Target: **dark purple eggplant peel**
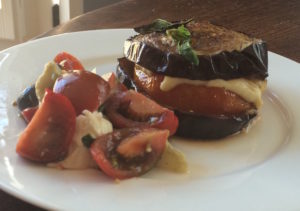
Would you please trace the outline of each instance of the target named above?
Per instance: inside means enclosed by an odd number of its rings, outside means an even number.
[[[199,61],[199,65],[195,65],[180,55],[176,50],[176,45],[164,32],[154,32],[144,35],[140,34],[126,40],[124,46],[124,56],[129,60],[143,67],[160,74],[176,77],[188,78],[194,80],[210,80],[220,78],[225,80],[244,77],[244,78],[259,79],[264,80],[268,75],[268,63],[267,46],[265,42],[259,39],[251,38],[244,34],[226,29],[222,27],[216,26],[207,22],[190,22],[185,26],[191,31],[191,45],[197,54]]]
[[[34,107],[38,105],[39,103],[39,102],[36,95],[35,89],[35,85],[31,85],[31,86],[26,88],[21,94],[16,101],[16,105],[17,104],[19,110],[21,111],[25,109],[30,107]]]

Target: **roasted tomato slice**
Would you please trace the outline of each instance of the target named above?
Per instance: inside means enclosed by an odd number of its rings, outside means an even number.
[[[105,104],[104,112],[112,123],[116,128],[137,127],[152,127],[161,129],[165,129],[169,130],[171,136],[176,132],[178,125],[178,120],[173,111],[172,111],[157,104],[157,103],[141,94],[131,90],[128,91],[119,93],[116,93],[109,98]]]
[[[160,158],[165,148],[167,139],[169,134],[168,130],[160,130],[152,128],[140,129],[142,128],[125,128],[123,129],[115,130],[111,133],[99,137],[94,141],[90,147],[90,152],[100,168],[104,173],[113,178],[122,179],[138,176],[144,174],[152,168],[153,168]]]
[[[62,67],[62,69],[69,71],[74,70],[85,70],[83,66],[79,60],[77,58],[70,54],[66,52],[62,52],[58,54],[57,54],[55,58],[54,59],[55,63],[56,63]]]
[[[108,83],[98,75],[87,71],[73,71],[62,75],[64,76],[58,78],[52,90],[56,93],[60,93],[66,96],[70,100],[74,107],[77,115],[81,114],[84,109],[91,111],[97,110],[100,105],[105,101],[110,91],[110,87]]]
[[[223,88],[213,87],[209,87],[197,85],[181,84],[172,89],[168,91],[163,91],[159,88],[164,78],[164,76],[147,71],[139,66],[136,66],[134,71],[133,78],[134,82],[142,91],[146,93],[153,99],[157,102],[162,105],[168,105],[168,107],[185,112],[194,112],[198,114],[209,116],[217,116],[224,115],[228,116],[235,115],[242,113],[254,107],[238,95],[230,91]]]
[[[38,109],[38,107],[31,107],[24,109],[21,113],[21,114],[24,120],[28,123],[29,123]]]
[[[67,152],[75,131],[76,117],[75,111],[70,101],[63,95],[54,93],[50,90],[47,90],[44,99],[39,108],[26,128],[20,136],[17,145],[16,150],[21,156],[30,160],[44,163],[58,161],[64,158]]]

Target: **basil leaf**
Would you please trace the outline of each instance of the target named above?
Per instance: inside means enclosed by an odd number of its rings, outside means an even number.
[[[179,42],[183,42],[190,39],[191,35],[190,31],[182,25],[180,26],[176,29],[170,29],[166,31],[166,33],[167,35],[172,37],[175,41]]]
[[[158,19],[154,20],[151,24],[145,25],[138,27],[134,28],[135,31],[141,34],[145,34],[153,32],[163,32],[167,30],[167,29],[176,28],[181,25],[185,25],[193,20],[192,18],[190,19],[180,21],[170,22],[167,21],[162,19]]]
[[[177,43],[177,49],[180,55],[184,56],[185,58],[196,65],[200,64],[199,63],[199,60],[196,54],[192,48],[190,44],[190,40],[191,34],[189,30],[182,25],[175,29],[170,29],[166,31],[166,33],[167,35],[172,37]]]
[[[182,55],[188,60],[192,63],[196,65],[199,65],[199,60],[197,55],[190,45],[189,39],[188,41],[186,41],[180,44],[181,43],[178,43],[177,48],[180,55]]]
[[[81,140],[82,140],[82,144],[83,143],[85,147],[89,148],[92,143],[93,143],[94,139],[95,138],[92,138],[90,134],[86,134],[88,135],[83,136]]]
[[[169,22],[165,20],[161,19],[156,19],[153,23],[139,27],[133,29],[140,34],[145,34],[153,32],[162,32],[166,31],[167,36],[171,36],[174,41],[177,42],[177,49],[180,55],[184,56],[184,57],[192,63],[198,66],[199,62],[199,61],[198,57],[195,52],[190,45],[190,41],[191,35],[190,31],[184,26],[188,23],[194,19],[182,20],[184,21]]]
[[[141,34],[145,34],[153,32],[162,32],[166,30],[166,29],[172,25],[173,24],[165,20],[161,19],[155,19],[151,24],[147,25],[146,25],[139,27],[134,28],[135,31]]]

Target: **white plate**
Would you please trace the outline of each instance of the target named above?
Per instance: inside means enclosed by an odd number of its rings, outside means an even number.
[[[28,162],[20,158],[15,152],[15,148],[18,136],[25,126],[23,122],[18,116],[17,109],[11,105],[21,91],[27,86],[33,83],[41,72],[45,63],[52,59],[59,51],[67,51],[78,57],[88,68],[97,67],[98,74],[115,70],[116,58],[121,56],[123,41],[134,32],[126,30],[103,30],[72,33],[45,38],[26,43],[0,52],[0,183],[2,189],[22,199],[42,207],[50,209],[79,210],[186,210],[292,210],[300,209],[300,108],[300,64],[273,53],[269,53],[269,69],[268,88],[263,97],[264,103],[260,121],[246,134],[237,135],[218,142],[199,142],[176,140],[172,142],[185,153],[190,166],[190,174],[177,174],[158,169],[152,171],[142,177],[126,180],[118,184],[105,176],[99,171],[93,170],[75,171],[51,169]]]

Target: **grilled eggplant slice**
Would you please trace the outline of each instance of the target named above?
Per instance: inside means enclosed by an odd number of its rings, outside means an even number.
[[[268,62],[267,47],[266,43],[259,39],[253,38],[241,33],[226,29],[222,27],[216,26],[207,22],[189,22],[186,26],[191,33],[191,47],[195,50],[199,60],[199,65],[193,64],[177,52],[176,44],[172,38],[161,32],[155,32],[143,35],[142,34],[132,37],[125,41],[124,50],[124,54],[127,59],[143,67],[155,72],[174,77],[179,77],[197,80],[210,80],[219,78],[227,80],[237,78],[247,78],[264,80],[268,75]]]
[[[245,112],[245,113],[232,116],[221,115],[219,116],[211,116],[199,115],[195,113],[191,113],[175,110],[175,113],[178,118],[179,122],[179,126],[175,135],[181,136],[186,138],[201,139],[219,139],[227,136],[233,134],[240,132],[243,128],[247,127],[250,122],[255,118],[257,114],[255,110],[251,112]],[[134,64],[125,58],[119,58],[119,64],[116,71],[118,79],[124,84],[127,88],[137,90],[135,91],[144,92],[134,82],[133,78]]]
[[[189,113],[184,113],[179,111],[175,111],[175,113],[178,118],[179,122],[179,126],[177,130],[176,135],[181,136],[186,138],[199,139],[219,139],[240,132],[242,129],[247,127],[250,123],[257,115],[257,113],[247,113],[237,116],[227,116],[213,117],[197,115]]]

